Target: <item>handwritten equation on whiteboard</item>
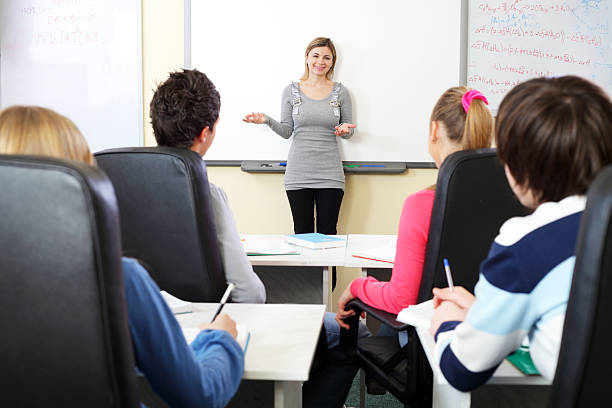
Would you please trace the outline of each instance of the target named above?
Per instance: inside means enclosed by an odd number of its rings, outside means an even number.
[[[98,52],[103,40],[101,27],[105,15],[100,9],[100,2],[89,0],[33,0],[28,2],[16,3],[11,3],[6,6],[5,12],[13,28],[3,40],[3,45],[5,52],[36,54],[41,58],[47,58],[58,59],[63,57],[62,50],[71,53],[86,50],[90,52]]]
[[[492,108],[497,108],[503,97],[510,89],[519,83],[534,77],[573,74],[587,78],[603,87],[608,93],[612,95],[612,0],[541,0],[537,1],[517,0],[494,0],[486,1],[470,0],[468,40],[468,86],[481,90],[488,98]]]

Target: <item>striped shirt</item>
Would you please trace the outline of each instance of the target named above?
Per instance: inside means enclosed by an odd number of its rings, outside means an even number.
[[[558,202],[549,202],[541,205],[530,216],[513,218],[504,223],[490,250],[488,257],[481,265],[480,277],[475,289],[476,299],[469,311],[464,322],[446,322],[441,325],[436,335],[436,354],[442,372],[451,385],[462,391],[468,391],[486,382],[504,358],[518,348],[525,336],[529,336],[531,356],[535,365],[543,376],[549,379],[554,378],[560,344],[566,307],[571,284],[575,259],[575,248],[580,220],[586,201],[585,196],[570,196]]]

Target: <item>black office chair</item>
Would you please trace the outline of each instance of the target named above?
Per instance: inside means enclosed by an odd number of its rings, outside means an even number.
[[[587,197],[587,205],[582,217],[577,244],[576,260],[565,319],[557,367],[548,406],[557,408],[589,406],[593,407],[612,406],[612,395],[608,389],[610,368],[612,364],[612,352],[609,341],[612,331],[610,324],[612,316],[612,298],[609,294],[612,290],[612,166],[608,166],[600,172],[590,188]]]
[[[448,156],[439,169],[421,285],[419,290],[418,303],[431,299],[433,287],[447,287],[442,259],[447,257],[452,267],[454,283],[472,291],[478,278],[480,262],[486,258],[490,247],[501,226],[508,218],[527,214],[526,210],[514,196],[507,182],[503,167],[497,158],[495,149],[480,149],[455,152]],[[373,337],[361,339],[356,347],[357,316],[350,320],[351,331],[341,330],[341,344],[345,352],[357,360],[366,373],[401,401],[412,406],[431,406],[432,373],[413,327],[406,325],[395,320],[396,315],[371,307],[357,299],[350,302],[349,306],[359,312],[365,310],[370,318],[375,318],[399,331],[407,330],[409,338],[408,344],[401,350],[396,337]]]
[[[52,158],[0,155],[0,213],[0,247],[2,251],[0,258],[0,359],[2,363],[2,394],[0,398],[3,406],[37,406],[138,407],[138,396],[123,284],[117,206],[111,183],[101,171],[85,164]]]
[[[198,154],[187,149],[160,147],[146,148],[126,148],[106,150],[95,154],[96,162],[107,174],[113,183],[119,204],[123,249],[124,255],[137,258],[143,262],[160,288],[184,300],[198,302],[218,302],[226,286],[224,273],[212,213],[210,193],[205,164]]]

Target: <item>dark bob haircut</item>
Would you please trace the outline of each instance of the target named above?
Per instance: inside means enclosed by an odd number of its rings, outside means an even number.
[[[200,135],[203,129],[208,126],[211,131],[219,116],[220,106],[220,96],[214,85],[205,74],[194,69],[172,72],[167,80],[159,85],[153,96],[150,106],[150,115],[155,137],[158,145],[171,147],[188,148],[192,146],[195,138]]]
[[[587,80],[574,76],[565,76],[554,78],[537,78],[519,84],[506,95],[500,106],[496,120],[495,131],[498,156],[508,167],[515,180],[521,187],[531,189],[538,202],[558,201],[570,195],[585,194],[597,172],[606,165],[612,163],[612,103],[602,89]]]

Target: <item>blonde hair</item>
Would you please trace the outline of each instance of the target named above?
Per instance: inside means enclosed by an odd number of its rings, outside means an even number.
[[[493,139],[494,129],[494,123],[493,116],[483,100],[474,98],[471,103],[467,113],[465,111],[462,104],[462,96],[471,89],[464,86],[450,88],[441,95],[433,109],[430,119],[430,123],[437,121],[443,125],[450,140],[458,144],[463,149],[473,149],[490,147]]]
[[[317,37],[310,42],[306,48],[305,55],[306,59],[312,49],[320,47],[325,47],[329,48],[332,54],[332,64],[330,68],[326,74],[326,77],[329,81],[332,78],[336,61],[336,50],[334,45],[330,38],[324,37]],[[305,62],[305,71],[300,80],[304,80],[308,79],[309,75],[309,70],[307,62]]]
[[[70,159],[94,165],[94,159],[84,138],[74,123],[68,118],[49,109],[35,106],[13,106],[0,111],[0,153],[9,154],[42,155]]]

